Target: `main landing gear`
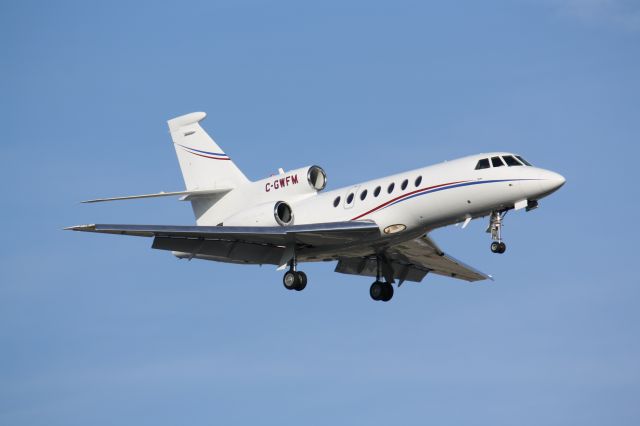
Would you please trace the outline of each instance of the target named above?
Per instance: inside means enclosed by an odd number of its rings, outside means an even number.
[[[370,290],[370,295],[373,300],[378,301],[382,301],[387,302],[391,300],[393,296],[394,292],[394,288],[390,282],[385,282],[381,281],[381,260],[379,257],[377,260],[377,272],[376,281],[371,285]]]
[[[378,280],[371,285],[370,290],[370,295],[373,300],[377,301],[381,301],[388,302],[393,297],[394,291],[392,284],[387,282],[383,282]]]
[[[286,272],[283,278],[283,283],[285,287],[289,290],[294,290],[299,291],[303,290],[306,286],[307,282],[307,277],[305,273],[301,271],[293,271],[289,270],[291,271]]]
[[[294,257],[289,263],[291,268],[285,274],[283,278],[283,283],[285,288],[289,290],[293,290],[300,291],[306,287],[307,283],[307,277],[305,273],[301,271],[297,271],[297,262],[294,255]]]
[[[501,233],[502,223],[507,211],[492,211],[490,218],[490,223],[488,231],[491,235],[493,241],[490,247],[492,252],[500,254],[504,253],[506,250],[506,244],[502,240]]]

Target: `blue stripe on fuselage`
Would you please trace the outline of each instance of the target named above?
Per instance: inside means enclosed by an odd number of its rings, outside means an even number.
[[[455,188],[474,185],[490,183],[506,182],[515,181],[521,181],[538,180],[536,179],[504,179],[500,180],[494,180],[480,181],[468,182],[456,184],[449,186],[432,189],[410,195],[404,198],[398,200],[382,208],[382,210],[399,203],[410,199],[415,197],[440,191]]]

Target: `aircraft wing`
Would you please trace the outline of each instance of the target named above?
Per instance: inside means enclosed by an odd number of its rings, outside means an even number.
[[[219,241],[271,247],[282,247],[293,244],[317,247],[339,244],[352,243],[368,237],[379,236],[380,232],[378,227],[373,221],[350,221],[316,224],[268,227],[203,226],[132,225],[97,224],[73,226],[65,229],[76,231],[147,237],[155,237],[154,248],[182,251],[191,246],[197,246],[200,242]]]
[[[383,275],[388,279],[392,278],[400,280],[401,284],[404,280],[419,282],[430,272],[441,275],[460,279],[472,282],[492,278],[483,273],[446,254],[427,235],[415,239],[397,244],[386,249],[383,258]],[[356,258],[341,258],[336,268],[336,272],[376,277],[377,264],[375,256]]]

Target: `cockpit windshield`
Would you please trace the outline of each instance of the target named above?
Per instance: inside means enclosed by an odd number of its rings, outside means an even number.
[[[490,164],[488,159],[484,158],[486,159],[483,159],[479,160],[475,168],[477,170],[490,168]]]
[[[508,167],[521,166],[533,166],[519,155],[503,155],[501,156],[496,156],[489,158],[484,158],[479,160],[475,166],[475,170],[479,170],[500,167],[505,165],[505,163]]]
[[[511,167],[512,166],[522,166],[523,164],[517,161],[513,156],[509,155],[504,155],[503,158],[507,165]]]
[[[527,161],[521,156],[520,155],[516,155],[517,159],[521,161],[521,162],[527,166],[532,166],[532,164],[531,164]]]

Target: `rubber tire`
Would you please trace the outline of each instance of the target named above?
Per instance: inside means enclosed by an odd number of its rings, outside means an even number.
[[[284,274],[283,279],[283,283],[284,287],[288,290],[296,290],[299,285],[300,279],[297,272],[289,271]],[[286,283],[289,281],[289,284]]]
[[[504,242],[500,242],[499,245],[499,249],[498,253],[503,254],[501,253],[505,253],[506,249],[506,244]]]
[[[391,283],[384,283],[383,286],[383,294],[380,300],[387,302],[391,300],[393,296],[394,292],[394,289]]]
[[[305,273],[301,271],[296,271],[298,282],[296,287],[295,288],[296,291],[301,291],[306,287],[307,283],[307,277]]]
[[[490,248],[493,253],[500,253],[500,243],[496,241],[494,241],[493,243],[492,241]]]
[[[383,283],[379,281],[376,281],[371,285],[370,290],[370,295],[373,300],[378,301],[380,300],[384,293],[384,283]]]

